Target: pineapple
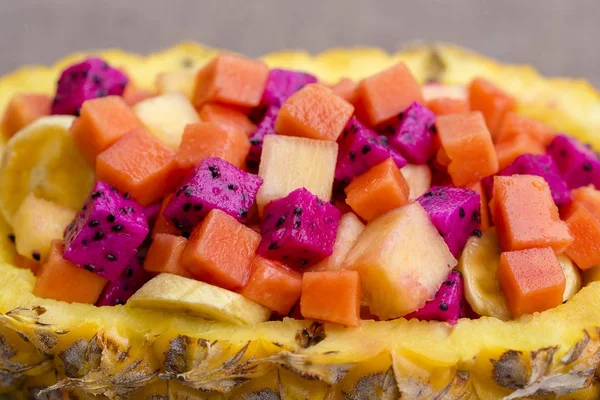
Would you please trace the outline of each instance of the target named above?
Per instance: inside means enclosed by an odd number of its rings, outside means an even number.
[[[204,320],[188,313],[126,306],[96,308],[90,305],[65,303],[32,296],[35,278],[30,271],[12,267],[14,250],[9,240],[0,240],[0,389],[0,398],[103,399],[361,399],[365,398],[406,399],[515,399],[519,398],[600,399],[600,388],[594,377],[600,363],[600,308],[594,306],[600,302],[600,275],[595,267],[585,273],[586,286],[562,306],[508,323],[492,317],[461,321],[453,327],[443,323],[400,319],[384,322],[364,321],[359,328],[351,329],[286,318],[282,321],[240,326],[225,322]],[[521,99],[518,111],[561,130],[570,131],[599,148],[600,98],[591,85],[562,79],[545,80],[529,67],[504,66],[453,46],[436,46],[432,48],[413,48],[391,56],[377,49],[336,50],[314,57],[302,52],[284,52],[264,57],[269,66],[305,70],[333,83],[344,75],[356,80],[403,60],[421,82],[434,78],[446,85],[463,86],[475,76],[485,76]],[[196,69],[214,55],[216,51],[189,43],[146,58],[115,51],[100,54],[110,63],[124,65],[139,84],[150,86],[158,72]],[[24,68],[0,80],[0,109],[4,109],[13,92],[36,91],[51,93],[58,71],[79,54],[50,68]],[[23,193],[8,214],[11,218],[29,191]],[[10,234],[9,225],[0,222],[0,239]],[[2,194],[8,193],[3,181]]]
[[[410,189],[409,199],[416,199],[425,193],[431,186],[432,176],[430,168],[426,165],[421,165],[408,164],[400,169]]]
[[[163,72],[157,75],[155,85],[157,90],[160,94],[175,93],[183,93],[186,97],[186,98],[191,100],[193,94],[194,84],[194,74],[186,71],[179,71],[177,72]]]

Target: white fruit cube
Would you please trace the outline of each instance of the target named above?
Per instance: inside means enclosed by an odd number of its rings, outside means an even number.
[[[155,83],[155,86],[159,94],[178,93],[183,93],[188,99],[192,98],[194,86],[195,85],[194,74],[186,71],[175,71],[173,72],[164,72],[157,75]]]
[[[435,83],[427,84],[422,88],[424,100],[427,101],[439,98],[448,98],[462,100],[467,100],[467,89],[463,86],[452,86]]]
[[[170,93],[145,100],[135,105],[133,109],[135,113],[152,134],[174,149],[178,148],[186,125],[200,122],[199,116],[190,101],[182,93]]]
[[[457,262],[449,250],[443,239],[431,222],[426,212],[419,203],[414,202],[385,214],[370,222],[360,236],[346,258],[345,267],[359,272],[363,290],[363,301],[367,303],[371,313],[382,319],[398,318],[421,308],[427,301],[432,299]]]
[[[401,172],[409,186],[410,190],[409,199],[416,199],[425,193],[431,186],[432,176],[430,168],[426,165],[422,165],[406,164],[401,170]]]
[[[331,196],[338,151],[338,146],[336,142],[310,139],[290,136],[272,135],[267,135],[264,139],[263,149],[259,169],[259,175],[264,181],[257,195],[257,205],[261,215],[265,205],[272,201],[286,196],[291,192],[299,188],[305,188],[322,200],[329,201]]]

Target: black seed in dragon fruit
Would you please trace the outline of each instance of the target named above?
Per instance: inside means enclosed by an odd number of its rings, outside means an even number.
[[[275,106],[280,107],[283,103],[288,98],[293,94],[304,87],[305,85],[317,82],[317,78],[309,73],[280,69],[272,69],[269,74],[261,101],[261,105],[266,106]]]
[[[396,151],[389,148],[386,137],[379,135],[375,132],[367,127],[354,116],[348,122],[342,134],[338,140],[339,148],[338,156],[335,173],[335,179],[343,184],[347,184],[355,177],[367,171],[374,166],[392,157],[399,169],[406,164],[406,160]]]
[[[249,170],[254,172],[258,170],[260,163],[263,145],[263,140],[266,135],[276,134],[274,127],[276,118],[279,111],[279,106],[271,106],[267,109],[266,113],[261,121],[257,126],[256,131],[250,136],[249,140],[251,145],[246,160],[246,164]]]
[[[259,176],[246,172],[219,158],[206,158],[191,172],[166,206],[162,215],[183,233],[189,233],[212,209],[218,209],[230,215],[240,222],[244,223],[248,220],[249,212],[255,201],[256,195],[263,181]]]
[[[64,258],[89,271],[94,272],[113,282],[118,280],[130,259],[135,255],[138,248],[143,242],[149,231],[148,223],[143,211],[143,207],[128,196],[121,193],[106,183],[98,181],[92,191],[82,209],[65,231]]]
[[[390,147],[398,151],[409,163],[416,164],[425,164],[431,157],[434,153],[434,149],[433,140],[435,132],[435,116],[433,112],[418,103],[414,102],[411,106],[399,115],[397,120],[393,126],[394,132],[389,138],[389,143]]]
[[[125,304],[129,298],[147,282],[153,277],[143,267],[145,249],[142,249],[130,259],[120,277],[117,281],[109,282],[103,291],[96,305],[99,306],[112,306]]]
[[[478,193],[470,189],[451,187],[441,187],[437,186],[430,189],[421,196],[417,200],[427,212],[431,221],[445,241],[454,257],[458,258],[464,247],[468,239],[472,235],[481,235],[480,226],[481,221],[480,206],[481,201]]]
[[[551,156],[567,184],[570,189],[572,189],[593,184],[595,188],[600,190],[600,159],[597,153],[589,146],[584,144],[576,138],[563,134],[556,136],[547,148],[547,153]]]
[[[466,316],[466,310],[463,297],[464,291],[464,284],[462,275],[459,271],[453,270],[437,292],[433,300],[428,301],[422,308],[412,313],[405,316],[404,318],[409,319],[415,318],[420,320],[429,321],[440,321],[447,322],[453,325],[457,323],[459,319]]]
[[[299,188],[285,197],[271,202],[265,206],[263,222],[261,230],[262,238],[257,253],[267,258],[280,261],[293,268],[301,269],[324,259],[332,254],[341,215],[340,211],[332,205],[319,199],[305,188]]]
[[[51,114],[73,115],[78,116],[82,105],[86,100],[113,95],[121,97],[129,80],[124,73],[117,69],[110,66],[103,60],[99,58],[89,58],[81,62],[73,65],[69,67],[62,72],[58,82],[56,94],[53,100]]]

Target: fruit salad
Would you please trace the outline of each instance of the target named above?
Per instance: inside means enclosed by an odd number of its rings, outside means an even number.
[[[191,74],[162,72],[155,76],[155,91],[139,88],[118,65],[110,65],[100,57],[79,60],[62,71],[53,97],[37,93],[15,93],[4,113],[1,126],[6,143],[0,171],[0,212],[11,228],[10,238],[16,249],[15,264],[36,274],[33,292],[38,297],[99,306],[169,309],[236,324],[252,324],[288,317],[358,327],[365,320],[415,319],[456,324],[459,319],[484,316],[508,320],[554,308],[571,299],[582,287],[581,273],[600,265],[600,159],[592,147],[566,132],[559,132],[519,112],[517,99],[485,79],[477,77],[465,86],[450,87],[434,82],[421,85],[402,61],[356,82],[348,77],[332,83],[302,71],[269,68],[264,62],[222,52]]]

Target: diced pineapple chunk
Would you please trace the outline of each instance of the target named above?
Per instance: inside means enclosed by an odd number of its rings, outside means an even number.
[[[170,93],[148,99],[138,103],[133,108],[134,112],[146,126],[152,134],[174,149],[178,148],[186,125],[200,122],[200,118],[195,109],[187,98],[182,93]]]
[[[75,215],[75,211],[52,202],[37,197],[33,194],[29,194],[22,203],[14,217],[13,222],[13,227],[17,252],[21,255],[35,261],[45,260],[50,250],[52,241],[62,239],[64,230],[73,219]]]
[[[430,168],[426,165],[421,165],[408,164],[400,169],[410,189],[409,199],[416,199],[425,193],[431,186],[432,176]]]
[[[569,300],[582,288],[582,279],[579,270],[568,256],[562,254],[558,256],[559,262],[565,276],[565,290],[563,296],[563,303]]]
[[[259,170],[259,174],[264,181],[257,195],[257,203],[260,215],[266,203],[284,197],[294,190],[303,187],[324,201],[329,201],[331,196],[338,150],[338,145],[334,142],[279,135],[269,135],[264,138],[263,150]]]
[[[370,312],[383,319],[397,318],[421,308],[427,301],[432,299],[457,262],[450,252],[443,239],[431,222],[426,212],[419,203],[415,202],[385,214],[370,222],[360,236],[348,255],[344,267],[358,270],[365,294],[363,299],[370,308]]]
[[[239,325],[252,324],[268,321],[271,314],[270,310],[234,292],[202,282],[172,274],[162,273],[149,281],[128,300],[127,305],[134,307],[166,309],[193,313],[204,318],[223,321]]]
[[[156,89],[160,94],[175,93],[181,93],[191,100],[195,83],[194,78],[194,74],[186,71],[173,71],[171,72],[164,72],[157,75],[155,83]]]
[[[467,89],[463,86],[451,86],[440,84],[427,84],[422,88],[424,100],[427,101],[432,100],[438,98],[449,98],[463,100],[467,100]]]

